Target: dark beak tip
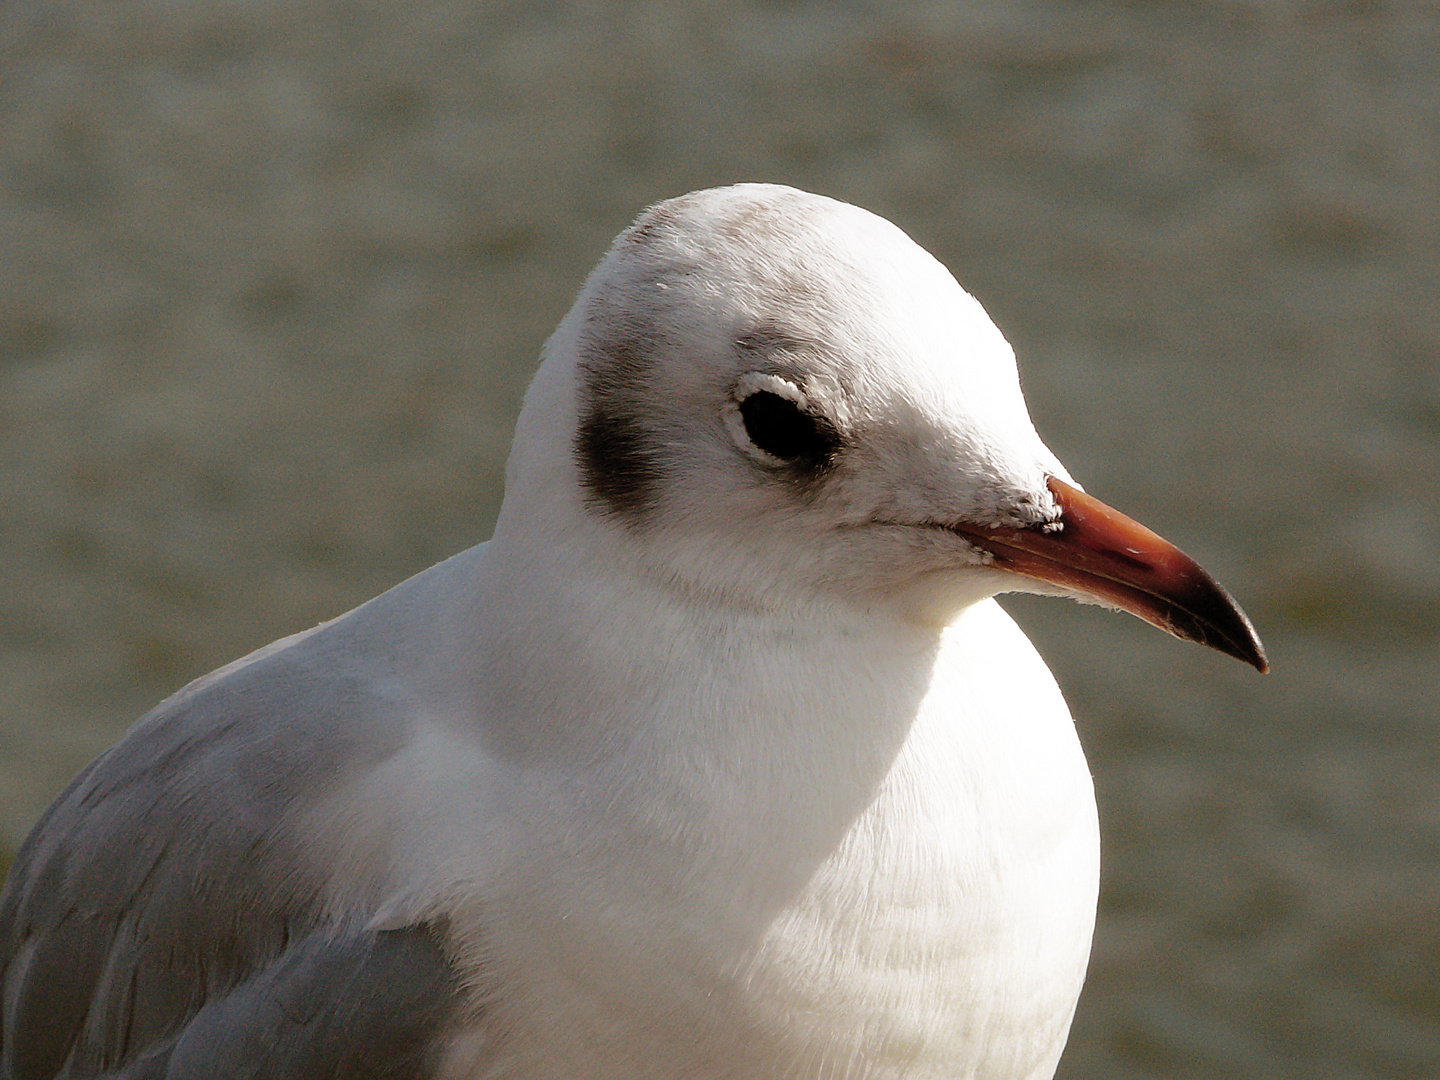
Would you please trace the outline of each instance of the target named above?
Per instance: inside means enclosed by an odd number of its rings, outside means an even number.
[[[1240,658],[1251,664],[1262,676],[1270,673],[1270,663],[1265,648],[1251,626],[1251,631],[1247,646],[1246,654]]]
[[[1265,649],[1258,636],[1254,634],[1252,627],[1251,643],[1253,647],[1253,655],[1248,659],[1260,674],[1270,674],[1270,663]]]
[[[1251,665],[1262,675],[1269,674],[1270,670],[1270,664],[1265,650],[1258,637],[1253,637],[1242,646],[1230,654]]]
[[[1183,639],[1192,640],[1249,664],[1261,674],[1269,674],[1270,665],[1264,645],[1249,618],[1224,588],[1206,574],[1205,578],[1212,588],[1209,598],[1210,603],[1203,606],[1205,614],[1197,619],[1195,611],[1185,611],[1183,621],[1190,624],[1185,629],[1175,628],[1170,632]]]
[[[1233,620],[1232,627],[1224,628],[1234,633],[1227,633],[1227,644],[1233,647],[1222,650],[1254,667],[1262,675],[1270,673],[1270,665],[1265,648],[1252,622],[1239,605],[1225,588],[1214,582],[1214,587],[1228,608]]]

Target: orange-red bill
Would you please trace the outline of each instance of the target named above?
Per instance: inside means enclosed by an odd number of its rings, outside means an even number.
[[[981,549],[993,554],[995,567],[1038,580],[1124,610],[1181,639],[1195,641],[1245,661],[1263,673],[1268,671],[1268,658],[1251,622],[1226,590],[1190,557],[1146,527],[1060,480],[1051,477],[1048,484],[1061,509],[1060,529],[1047,532],[1041,529],[958,525],[954,529]]]

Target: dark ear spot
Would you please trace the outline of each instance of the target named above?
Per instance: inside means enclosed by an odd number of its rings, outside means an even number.
[[[593,501],[614,513],[627,516],[643,514],[652,504],[659,475],[647,446],[648,434],[635,418],[621,414],[608,413],[602,409],[593,409],[583,418],[577,438],[577,454],[581,463],[584,483]]]
[[[657,438],[647,421],[648,384],[654,351],[659,344],[653,331],[612,313],[604,303],[597,303],[587,320],[586,335],[580,346],[581,396],[578,427],[574,451],[582,482],[593,506],[633,521],[644,517],[656,501],[662,473]]]

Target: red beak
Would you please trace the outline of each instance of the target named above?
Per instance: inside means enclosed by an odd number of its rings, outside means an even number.
[[[995,567],[1039,580],[1131,613],[1181,639],[1198,642],[1245,661],[1264,673],[1268,671],[1268,658],[1251,622],[1225,589],[1190,557],[1146,527],[1056,478],[1047,482],[1062,511],[1058,530],[960,525],[953,528],[976,546],[993,555]]]

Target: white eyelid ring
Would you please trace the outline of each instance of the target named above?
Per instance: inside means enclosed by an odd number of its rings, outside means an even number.
[[[771,374],[756,372],[749,372],[739,377],[732,398],[726,402],[723,411],[724,421],[733,441],[750,456],[768,465],[785,465],[784,461],[759,448],[749,436],[739,404],[759,392],[768,392],[793,402],[803,412],[808,410],[808,399],[804,392],[792,382]]]
[[[742,402],[757,392],[765,391],[795,403],[801,411],[808,411],[809,402],[805,393],[793,383],[781,377],[766,373],[750,372],[739,376],[733,397],[736,402]]]

